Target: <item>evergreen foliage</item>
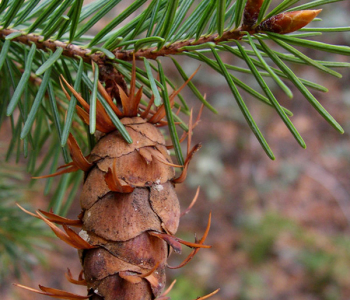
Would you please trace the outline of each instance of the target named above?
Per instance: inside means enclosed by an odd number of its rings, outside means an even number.
[[[44,241],[43,238],[53,237],[41,222],[27,215],[23,215],[14,203],[25,203],[32,192],[25,184],[24,170],[18,168],[14,168],[4,163],[0,163],[1,170],[0,173],[0,256],[0,282],[10,274],[20,277],[23,270],[29,272],[30,268],[39,262],[44,263],[44,258],[41,249],[48,249],[47,241]]]
[[[204,0],[200,1],[188,0],[135,0],[123,10],[117,7],[128,2],[119,0],[97,0],[85,5],[83,0],[52,1],[48,0],[2,0],[0,6],[0,126],[6,117],[11,119],[12,137],[6,158],[23,155],[28,160],[27,171],[34,176],[40,175],[47,167],[52,174],[56,169],[61,156],[69,163],[67,144],[69,133],[73,133],[82,148],[91,150],[95,142],[94,134],[96,129],[96,101],[100,101],[114,124],[128,142],[133,142],[115,113],[97,90],[98,78],[112,71],[115,76],[123,75],[126,82],[130,82],[133,56],[143,62],[144,68],[137,68],[137,87],[143,86],[143,93],[148,99],[141,101],[146,106],[153,93],[155,106],[165,104],[170,134],[179,163],[184,164],[176,124],[186,131],[188,127],[171,108],[167,86],[176,87],[163,69],[161,57],[170,57],[175,65],[180,77],[185,81],[189,78],[175,56],[180,55],[207,65],[225,78],[238,106],[265,152],[273,160],[274,155],[250,112],[240,91],[245,91],[252,97],[275,109],[301,147],[307,146],[290,119],[292,112],[280,105],[264,78],[272,78],[287,97],[293,97],[290,85],[294,85],[323,118],[339,132],[343,133],[342,127],[314,97],[312,90],[327,92],[327,88],[316,83],[300,77],[286,64],[290,62],[307,65],[338,79],[342,75],[333,68],[349,67],[350,63],[315,60],[294,47],[298,46],[343,55],[350,56],[350,47],[323,43],[317,40],[322,33],[350,31],[350,27],[327,28],[310,26],[293,30],[287,35],[272,28],[270,22],[279,14],[319,8],[327,4],[339,2],[345,0],[315,0],[299,5],[299,0],[283,0],[273,9],[269,8],[271,0],[265,0],[251,27],[247,25],[244,15],[247,0]],[[57,213],[66,214],[81,181],[82,173],[62,175],[50,206]],[[76,113],[77,100],[73,94],[68,100],[60,84],[61,74],[90,105],[90,126],[85,126]],[[89,35],[89,30],[111,10],[116,7],[120,13],[113,19],[95,36]],[[191,80],[188,85],[194,95],[207,108],[216,114],[215,103],[201,94]],[[239,79],[239,73],[251,74],[262,88],[261,93]],[[180,93],[174,107],[186,115],[190,115],[190,108]],[[36,163],[39,153],[44,143],[50,147],[41,164]],[[49,192],[52,185],[52,178],[46,181],[45,194]],[[224,53],[234,58],[225,64],[221,57]],[[248,66],[244,69],[233,64],[239,59]],[[69,188],[69,195],[66,201],[64,195]],[[274,50],[276,45],[285,50]],[[307,23],[318,20],[313,17]],[[19,118],[14,112],[19,111]]]

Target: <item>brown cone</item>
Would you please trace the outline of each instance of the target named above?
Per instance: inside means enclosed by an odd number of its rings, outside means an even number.
[[[90,155],[89,160],[93,165],[87,174],[80,200],[83,211],[82,218],[83,226],[79,236],[98,248],[80,251],[81,259],[91,300],[150,300],[160,296],[165,284],[165,270],[168,253],[168,246],[165,241],[148,233],[149,231],[175,234],[179,223],[180,211],[178,199],[171,181],[174,177],[174,169],[166,163],[172,163],[165,147],[164,139],[159,130],[151,124],[143,122],[141,118],[124,118],[122,121],[133,140],[133,144],[127,144],[118,132],[113,132],[106,135],[100,140]],[[111,169],[120,183],[134,187],[131,193],[112,192],[105,181],[105,175]]]

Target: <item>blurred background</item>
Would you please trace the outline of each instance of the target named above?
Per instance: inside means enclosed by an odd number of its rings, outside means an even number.
[[[207,242],[213,249],[202,249],[189,264],[180,270],[168,270],[168,280],[178,279],[170,295],[173,300],[191,300],[219,288],[221,292],[209,299],[218,300],[275,300],[280,299],[317,300],[350,299],[350,78],[350,70],[342,69],[343,79],[335,79],[303,65],[289,64],[297,75],[325,86],[331,90],[327,93],[314,92],[315,96],[345,129],[345,134],[340,135],[317,114],[311,106],[293,86],[289,85],[295,96],[291,101],[269,81],[276,97],[283,105],[294,113],[292,120],[307,144],[306,151],[300,148],[274,110],[259,103],[243,92],[242,93],[256,121],[275,154],[276,161],[269,160],[246,124],[224,79],[203,65],[193,80],[196,86],[219,111],[218,116],[204,109],[202,120],[194,131],[193,144],[201,142],[203,146],[193,159],[186,182],[176,187],[183,210],[189,205],[198,186],[202,186],[199,198],[191,212],[182,218],[178,234],[181,238],[192,240],[195,233],[200,237],[204,232],[210,211],[212,214],[212,225]],[[68,284],[64,276],[67,266],[77,278],[81,268],[75,251],[53,238],[44,225],[28,217],[14,206],[15,202],[25,203],[33,208],[46,209],[52,195],[43,196],[45,179],[30,185],[30,174],[26,173],[24,159],[4,161],[11,138],[10,122],[6,121],[0,131],[0,205],[4,213],[0,217],[0,287],[2,299],[8,300],[47,299],[42,296],[23,291],[11,285],[16,282],[35,287],[40,284],[85,295],[85,288]],[[350,1],[344,1],[326,6],[320,16],[324,21],[311,25],[324,27],[349,26]],[[350,45],[350,33],[325,33],[319,40],[333,44]],[[303,53],[317,59],[350,62],[349,58],[302,48]],[[178,58],[187,74],[191,74],[198,66],[198,62],[184,58]],[[188,88],[182,94],[197,113],[200,105]],[[169,76],[177,73],[170,59],[163,59],[165,72]],[[188,252],[184,250],[182,256],[172,254],[169,264],[175,266],[183,260]],[[237,74],[245,83],[260,90],[252,76]],[[73,218],[80,212],[79,203],[75,200],[68,214]],[[5,244],[4,225],[13,227],[6,229],[15,232]],[[26,222],[26,232],[15,226],[19,222]],[[223,56],[223,60],[232,62],[233,56]],[[181,78],[174,78],[179,87],[182,83]],[[9,214],[14,219],[8,223]]]

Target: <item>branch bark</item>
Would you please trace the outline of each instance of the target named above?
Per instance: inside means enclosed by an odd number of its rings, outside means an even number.
[[[69,44],[59,41],[47,40],[43,41],[43,37],[35,34],[23,34],[11,40],[17,42],[27,45],[36,44],[37,48],[47,52],[50,50],[53,52],[58,48],[63,48],[63,56],[74,58],[81,57],[87,63],[91,64],[91,60],[100,65],[106,64],[109,60],[103,53],[95,53],[91,54],[91,50],[73,44]],[[216,34],[201,37],[197,40],[191,39],[183,41],[179,41],[163,47],[159,50],[155,47],[145,49],[141,49],[135,52],[135,59],[141,59],[144,57],[154,60],[161,56],[174,55],[190,51],[183,49],[183,47],[190,46],[195,46],[210,42],[217,44],[221,42],[233,40],[240,40],[244,35],[240,28],[232,31],[227,31],[220,37]],[[113,52],[116,58],[127,61],[132,61],[134,50],[122,50],[118,49]],[[0,29],[0,38],[4,39],[12,33],[21,32],[21,31],[13,29]]]

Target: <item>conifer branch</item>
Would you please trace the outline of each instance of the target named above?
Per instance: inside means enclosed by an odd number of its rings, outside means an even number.
[[[185,52],[190,52],[187,47],[199,46],[204,44],[213,43],[218,44],[227,41],[239,40],[247,33],[241,31],[241,28],[236,28],[238,29],[225,31],[220,38],[218,34],[214,34],[207,36],[203,36],[197,40],[191,39],[183,41],[179,41],[165,46],[158,50],[157,47],[153,47],[139,50],[135,52],[135,59],[140,60],[144,58],[155,60],[161,56],[176,55]],[[92,53],[91,49],[87,49],[80,46],[63,42],[62,41],[44,40],[44,37],[36,34],[23,34],[10,40],[27,45],[36,44],[37,48],[46,52],[50,51],[54,52],[59,48],[63,48],[62,55],[67,57],[74,58],[80,57],[87,63],[91,64],[91,60],[101,65],[106,63],[109,59],[102,53]],[[118,49],[112,52],[118,60],[119,59],[126,61],[131,61],[133,56],[134,50],[122,50]],[[21,31],[13,29],[0,29],[0,38],[4,39],[11,34],[17,33],[21,33]],[[249,32],[253,34],[257,32]]]
[[[84,62],[89,63],[93,60],[97,62],[101,59],[98,58],[102,55],[98,53],[93,54],[89,56],[92,50],[82,48],[82,47],[76,45],[70,44],[60,41],[44,40],[43,36],[35,34],[23,34],[10,40],[12,41],[27,45],[32,45],[30,44],[35,43],[38,49],[40,49],[46,52],[50,51],[54,52],[59,48],[63,48],[63,52],[62,55],[68,57],[74,58],[79,57],[83,58]],[[4,39],[11,34],[18,33],[22,31],[11,29],[0,29],[0,38]]]
[[[218,34],[214,34],[207,36],[203,36],[197,40],[191,39],[183,41],[179,41],[163,47],[157,51],[157,47],[154,47],[146,49],[142,49],[138,50],[135,54],[135,59],[140,59],[144,57],[148,59],[156,59],[161,56],[176,55],[184,52],[188,52],[192,51],[184,47],[198,46],[210,43],[218,44],[222,42],[237,40],[240,40],[247,33],[241,31],[241,27],[236,29],[231,31],[230,30],[223,33],[223,34],[220,38]],[[113,52],[118,59],[126,60],[130,61],[132,58],[133,50],[125,51],[117,50]],[[250,32],[253,34],[257,32]]]

